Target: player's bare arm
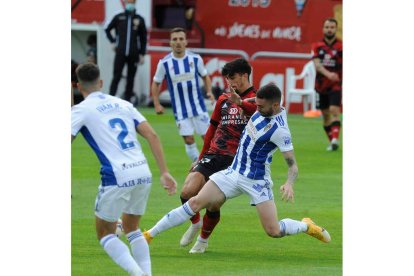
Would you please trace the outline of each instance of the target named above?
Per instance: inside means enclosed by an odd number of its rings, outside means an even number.
[[[151,86],[151,91],[153,99],[154,107],[156,113],[159,114],[163,114],[164,112],[164,108],[160,103],[159,99],[160,89],[161,83],[158,83],[154,81]]]
[[[212,92],[212,88],[211,81],[210,77],[207,74],[203,79],[206,91],[206,94],[207,96],[211,102],[211,104],[214,104],[215,100],[214,96]]]
[[[137,130],[139,134],[143,136],[147,141],[150,147],[157,164],[160,171],[161,177],[161,183],[167,191],[170,196],[176,193],[177,184],[174,178],[169,174],[168,169],[166,164],[162,147],[158,136],[148,122],[142,122],[137,126]]]
[[[280,191],[282,194],[282,200],[294,202],[294,196],[293,185],[297,177],[298,173],[298,169],[293,149],[292,151],[283,152],[282,154],[283,154],[285,161],[288,167],[288,176],[286,181],[285,184],[280,187]]]
[[[339,77],[337,73],[333,72],[331,72],[324,67],[319,58],[314,58],[313,60],[315,65],[316,71],[320,73],[330,80],[333,81],[339,81]]]

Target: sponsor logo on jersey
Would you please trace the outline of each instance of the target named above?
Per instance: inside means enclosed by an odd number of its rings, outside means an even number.
[[[145,160],[141,160],[141,161],[130,163],[126,164],[128,163],[123,163],[121,167],[123,171],[124,170],[125,170],[137,167],[147,163],[147,161]]]
[[[283,137],[284,143],[286,145],[292,144],[291,143],[291,138],[289,137]]]
[[[265,186],[263,185],[257,184],[255,184],[251,187],[254,189],[258,192],[261,192],[262,190]]]
[[[230,108],[229,113],[230,114],[237,114],[238,112],[238,108]]]
[[[129,187],[142,184],[151,184],[152,182],[152,177],[143,177],[145,178],[140,178],[127,181],[121,184],[116,185],[119,187]]]

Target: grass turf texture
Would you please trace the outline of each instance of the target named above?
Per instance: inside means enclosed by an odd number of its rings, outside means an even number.
[[[332,239],[331,243],[325,244],[305,234],[301,234],[278,239],[273,239],[267,236],[262,228],[254,207],[249,206],[249,198],[244,195],[226,202],[221,211],[221,219],[209,241],[209,247],[205,254],[188,254],[193,244],[185,248],[179,247],[179,240],[189,225],[189,222],[169,230],[156,237],[150,245],[153,275],[336,275],[342,275],[342,146],[337,152],[326,152],[327,139],[323,130],[321,118],[305,118],[301,115],[289,115],[288,118],[300,174],[295,184],[295,204],[280,202],[279,186],[286,180],[287,167],[280,152],[275,153],[271,167],[274,185],[273,189],[278,210],[279,219],[285,218],[300,219],[310,217],[318,224],[324,227],[330,232]],[[124,271],[114,263],[104,251],[96,238],[94,222],[94,203],[99,183],[99,161],[80,134],[72,145],[72,198],[71,215],[72,275],[127,275]],[[153,185],[145,214],[141,221],[141,230],[149,229],[167,212],[181,205],[179,195],[190,165],[189,159],[185,153],[184,144],[176,129],[171,109],[167,109],[164,115],[156,115],[152,109],[142,108],[140,110],[160,136],[170,171],[178,183],[177,194],[169,197],[159,183],[159,173],[146,141],[139,137],[153,174]],[[202,145],[201,139],[197,136],[197,143],[200,150]]]

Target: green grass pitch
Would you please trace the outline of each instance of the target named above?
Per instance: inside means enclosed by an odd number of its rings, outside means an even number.
[[[324,151],[328,143],[323,131],[321,118],[305,118],[301,115],[289,115],[288,119],[300,174],[295,184],[295,203],[281,202],[278,188],[286,179],[287,167],[279,151],[275,153],[271,167],[274,185],[273,189],[278,210],[279,219],[285,218],[300,219],[310,217],[318,224],[324,227],[330,232],[332,240],[330,244],[325,244],[305,234],[276,239],[267,236],[261,226],[255,208],[249,205],[249,198],[244,195],[228,201],[221,210],[221,220],[210,238],[208,251],[204,254],[188,254],[191,245],[181,249],[178,242],[190,223],[186,223],[161,234],[150,244],[153,275],[330,275],[342,275],[342,147],[336,152]],[[71,225],[72,275],[127,275],[106,254],[96,238],[94,222],[94,203],[99,183],[99,161],[80,134],[72,145],[72,176]],[[141,230],[149,229],[167,212],[181,205],[179,195],[190,165],[182,139],[179,135],[170,108],[162,117],[149,108],[139,109],[160,136],[170,171],[178,183],[177,194],[169,197],[159,183],[159,172],[145,140],[139,137],[153,174],[153,185],[146,212],[141,222]],[[203,146],[199,136],[197,142],[199,149]]]

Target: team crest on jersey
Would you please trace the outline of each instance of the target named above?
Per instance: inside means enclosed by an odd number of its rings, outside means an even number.
[[[138,26],[140,22],[141,21],[137,18],[134,18],[133,21],[134,26]]]
[[[194,67],[194,63],[191,61],[189,64],[190,68],[193,68]]]
[[[265,132],[270,129],[272,125],[271,124],[270,122],[264,129],[264,133]]]
[[[334,57],[337,53],[337,51],[336,50],[332,50],[332,54]]]

